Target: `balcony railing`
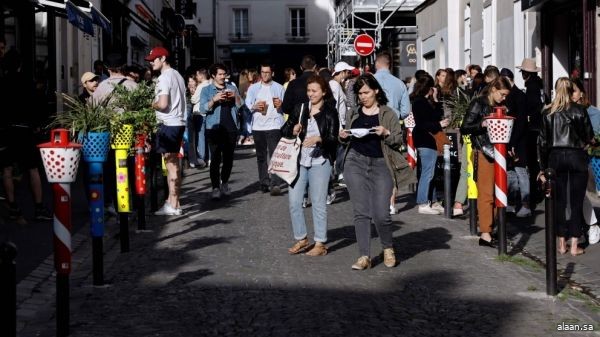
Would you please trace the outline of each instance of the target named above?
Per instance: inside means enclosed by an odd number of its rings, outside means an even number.
[[[229,40],[235,42],[247,42],[251,40],[252,36],[252,34],[248,33],[230,33],[229,36]]]

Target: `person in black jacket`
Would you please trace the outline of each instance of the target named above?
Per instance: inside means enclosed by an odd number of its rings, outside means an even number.
[[[527,123],[526,96],[514,83],[514,74],[508,68],[502,68],[501,75],[508,79],[512,86],[509,94],[506,99],[507,114],[515,118],[508,147],[509,162],[507,166],[509,193],[509,203],[516,198],[510,198],[520,191],[521,201],[521,207],[516,214],[517,217],[527,217],[531,215],[529,203],[529,194],[530,188],[529,175],[527,169]],[[508,206],[507,211],[515,212],[514,206]]]
[[[554,169],[556,173],[556,217],[557,235],[559,239],[558,252],[564,255],[567,251],[566,237],[571,237],[570,254],[575,256],[583,254],[584,250],[578,247],[578,239],[581,235],[581,227],[584,222],[583,217],[583,202],[585,197],[588,178],[588,156],[584,148],[588,145],[593,143],[594,134],[590,119],[585,107],[572,102],[573,84],[567,77],[562,77],[557,80],[555,87],[556,95],[550,106],[542,111],[541,126],[538,141],[538,153],[540,165],[540,171],[536,178],[545,182],[542,170],[548,167]],[[567,192],[570,196],[571,216],[570,221],[566,222]]]
[[[282,104],[282,109],[285,114],[291,114],[294,108],[300,103],[308,103],[309,101],[307,94],[307,82],[308,78],[315,74],[316,68],[316,63],[315,58],[311,55],[304,56],[301,64],[301,68],[303,71],[302,75],[290,82],[286,90]]]
[[[501,106],[510,92],[511,86],[510,82],[504,77],[499,77],[488,85],[487,95],[478,97],[471,102],[466,114],[460,130],[461,134],[471,136],[472,145],[474,150],[473,157],[474,166],[476,170],[478,196],[477,204],[480,232],[479,246],[496,248],[496,242],[492,240],[491,234],[493,221],[494,195],[494,150],[487,133],[487,122],[484,118],[492,113],[492,107]]]
[[[306,254],[310,256],[327,255],[327,248],[324,244],[327,240],[327,218],[326,199],[328,191],[328,183],[336,156],[338,143],[337,139],[339,128],[339,118],[329,85],[323,78],[317,75],[307,77],[307,95],[309,99],[309,103],[300,103],[295,106],[282,130],[282,136],[290,138],[298,136],[302,142],[298,163],[299,167],[297,179],[289,186],[289,207],[295,243],[289,250],[289,254],[296,254],[310,248],[302,205],[305,190],[308,184],[312,207],[315,245]]]

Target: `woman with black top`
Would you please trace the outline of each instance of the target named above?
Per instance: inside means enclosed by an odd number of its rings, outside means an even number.
[[[384,263],[387,267],[394,267],[396,263],[392,240],[391,219],[388,208],[390,195],[394,186],[392,166],[391,162],[392,152],[400,146],[402,141],[402,133],[398,118],[393,110],[385,105],[388,101],[382,88],[372,74],[364,74],[358,77],[354,86],[354,91],[358,93],[357,108],[349,112],[346,117],[346,130],[340,130],[339,135],[341,141],[347,145],[344,169],[344,176],[353,206],[354,214],[354,223],[360,256],[356,262],[352,265],[352,269],[359,270],[370,268],[371,264],[370,251],[370,239],[371,221],[375,224],[383,247]]]
[[[581,227],[584,221],[582,208],[588,179],[588,156],[584,148],[593,142],[594,134],[589,116],[584,106],[572,102],[573,84],[567,77],[562,77],[557,80],[555,87],[556,96],[552,103],[542,111],[542,124],[538,138],[538,152],[540,167],[538,179],[544,182],[543,171],[546,167],[554,169],[556,173],[556,223],[559,240],[558,252],[562,254],[567,252],[566,238],[570,236],[571,240],[570,254],[574,256],[583,254],[584,250],[578,247],[578,239],[581,235]],[[566,221],[565,211],[567,207],[566,198],[567,192],[570,196],[571,218],[569,222]]]
[[[312,203],[312,208],[315,245],[305,254],[311,256],[320,256],[328,254],[325,244],[327,240],[327,215],[326,200],[328,192],[328,184],[336,156],[338,143],[337,138],[339,127],[339,118],[329,85],[323,78],[317,75],[313,75],[307,79],[307,95],[310,102],[297,104],[282,128],[282,135],[289,138],[299,136],[302,141],[301,151],[299,157],[299,175],[289,188],[289,207],[295,243],[289,250],[289,254],[296,254],[310,248],[302,204],[307,185]]]

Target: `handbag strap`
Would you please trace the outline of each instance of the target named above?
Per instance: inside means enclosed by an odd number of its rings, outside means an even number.
[[[304,103],[301,104],[301,105],[299,117],[298,123],[301,124],[303,112],[304,112]],[[300,141],[300,135],[298,134],[295,139],[294,144],[295,144]],[[301,145],[301,141],[300,144],[298,145]]]

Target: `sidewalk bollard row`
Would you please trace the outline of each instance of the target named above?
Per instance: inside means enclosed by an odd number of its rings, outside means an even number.
[[[494,113],[486,117],[487,125],[487,131],[489,139],[494,146],[494,157],[495,161],[494,168],[494,184],[495,204],[498,214],[498,255],[506,254],[507,250],[506,219],[506,211],[508,190],[507,185],[507,149],[506,144],[509,142],[515,117],[507,116],[505,107],[494,107]]]
[[[71,271],[71,194],[70,183],[75,181],[80,158],[80,152],[81,144],[70,142],[68,130],[64,129],[51,130],[51,138],[50,142],[38,145],[41,153],[44,167],[48,180],[52,185],[54,196],[54,252],[55,268],[57,273],[56,286],[57,336],[67,336],[69,332],[69,275]]]
[[[16,337],[16,311],[17,307],[16,303],[17,299],[16,274],[16,266],[15,259],[17,255],[17,247],[11,242],[5,242],[0,245],[0,298],[2,299],[0,302],[0,327],[2,327],[3,336],[12,337]]]

